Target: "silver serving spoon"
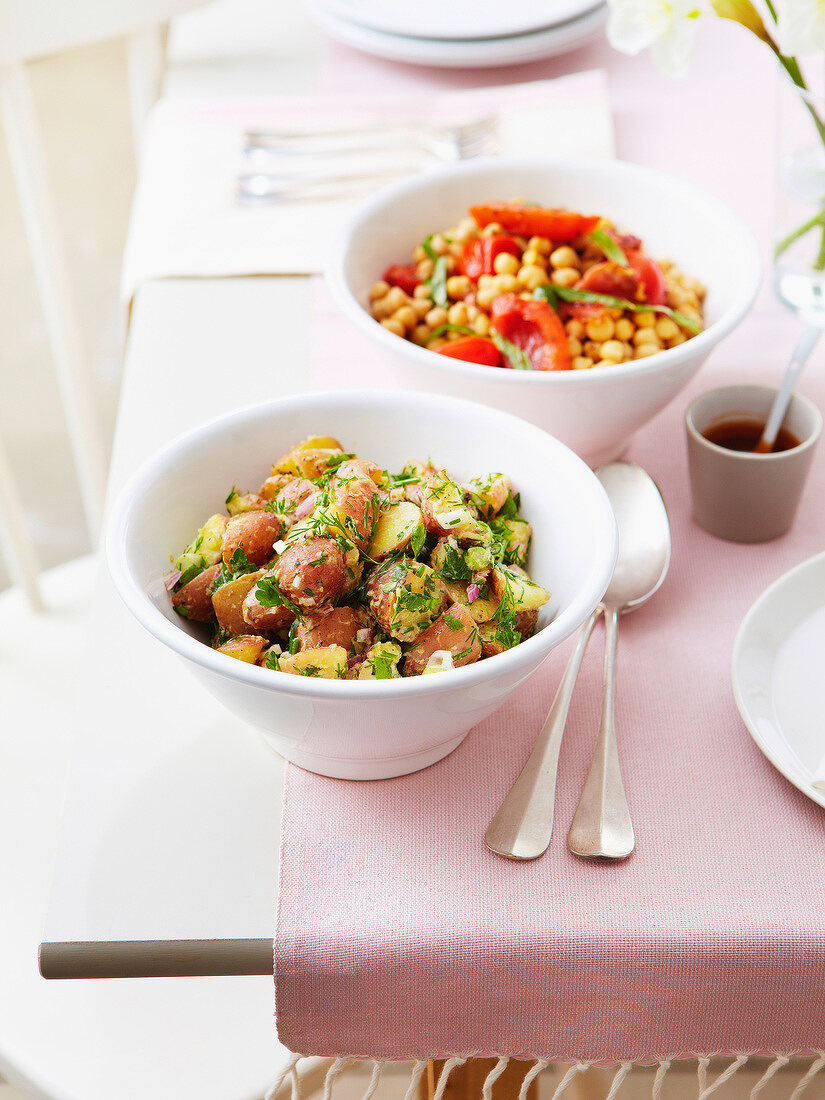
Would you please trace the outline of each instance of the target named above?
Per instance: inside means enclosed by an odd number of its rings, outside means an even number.
[[[822,334],[823,328],[810,322],[801,333],[785,372],[782,382],[771,407],[767,421],[761,437],[755,448],[755,453],[772,453],[778,433],[784,419],[796,383]]]
[[[574,687],[584,654],[594,626],[604,607],[600,604],[583,626],[546,720],[530,756],[487,830],[484,840],[490,850],[505,857],[522,860],[534,859],[546,852],[553,830],[556,777],[560,747]],[[647,474],[638,467],[623,463],[612,463],[596,471],[608,494],[619,526],[619,556],[612,581],[604,599],[608,600],[617,577],[626,575],[628,566],[623,550],[621,531],[629,526],[639,509],[636,493],[647,503],[650,485],[661,503],[661,498]],[[625,537],[625,554],[630,545]]]
[[[603,601],[606,629],[603,708],[598,738],[588,776],[568,834],[568,847],[578,856],[624,859],[634,850],[635,838],[619,766],[614,718],[616,653],[619,615],[641,606],[662,584],[669,565],[671,549],[670,527],[664,503],[656,484],[644,470],[634,464],[614,463],[597,472],[613,505],[618,527],[618,557],[613,576]]]

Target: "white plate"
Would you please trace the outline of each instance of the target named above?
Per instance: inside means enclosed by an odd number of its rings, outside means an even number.
[[[606,21],[607,5],[602,3],[575,19],[534,32],[502,38],[465,40],[440,40],[384,33],[360,26],[331,12],[320,0],[309,0],[308,9],[320,26],[332,37],[348,46],[385,59],[435,67],[464,68],[494,67],[529,62],[569,51],[598,34]]]
[[[388,34],[436,40],[474,40],[506,37],[542,31],[580,16],[594,7],[592,0],[547,0],[539,5],[533,0],[510,0],[505,4],[495,0],[421,0],[408,6],[383,0],[319,0],[331,14],[367,29]]]
[[[737,706],[758,747],[782,774],[816,803],[825,806],[825,793],[812,786],[814,772],[825,751],[825,552],[809,559],[787,573],[763,593],[744,618],[735,641],[732,660],[732,680]]]

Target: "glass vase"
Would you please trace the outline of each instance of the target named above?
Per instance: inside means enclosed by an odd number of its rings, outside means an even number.
[[[807,89],[799,88],[783,68],[779,74],[776,199],[773,272],[775,292],[781,301],[808,321],[825,327],[825,59],[817,57],[818,66],[808,66],[800,75]]]

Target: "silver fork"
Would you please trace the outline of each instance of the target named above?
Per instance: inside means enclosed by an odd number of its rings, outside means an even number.
[[[493,114],[465,123],[450,125],[435,125],[422,122],[397,123],[388,127],[384,121],[352,127],[308,131],[250,130],[245,133],[244,152],[249,156],[265,153],[317,155],[370,152],[401,145],[406,148],[417,148],[442,158],[467,159],[498,151],[497,119]]]
[[[357,190],[381,180],[394,179],[421,168],[421,162],[401,161],[360,170],[347,170],[347,163],[359,155],[394,151],[423,152],[443,160],[463,160],[494,153],[498,147],[496,119],[491,115],[469,123],[448,127],[435,127],[424,124],[397,125],[390,129],[380,126],[300,133],[249,131],[246,135],[245,154],[253,170],[238,176],[236,195],[239,201],[252,203],[289,201],[309,197],[331,197],[343,190]],[[341,161],[342,169],[313,171],[311,167],[302,167],[301,158],[332,156]]]

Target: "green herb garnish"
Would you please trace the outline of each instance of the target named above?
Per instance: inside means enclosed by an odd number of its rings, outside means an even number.
[[[427,340],[427,344],[438,338],[447,332],[455,332],[469,336],[477,336],[478,334],[472,329],[466,326],[449,323],[444,323],[433,330]]]
[[[271,576],[264,576],[258,583],[255,590],[256,599],[264,607],[271,608],[279,606],[285,606],[296,614],[300,613],[299,608],[282,593],[275,578]]]
[[[532,363],[526,352],[510,341],[507,340],[494,329],[490,329],[490,336],[496,346],[500,352],[509,362],[512,368],[518,370],[533,370]]]
[[[413,552],[413,556],[417,558],[426,541],[427,534],[426,529],[423,524],[418,524],[413,532],[410,543]]]
[[[702,331],[702,326],[695,320],[667,306],[632,302],[628,300],[591,291],[556,286],[548,284],[536,289],[533,294],[534,299],[547,301],[556,310],[559,300],[574,302],[579,301],[587,303],[603,305],[607,307],[636,312],[655,312],[664,314],[681,326],[695,334]]]
[[[623,267],[629,267],[627,256],[620,245],[603,230],[597,229],[589,233],[589,238],[602,250],[607,258],[617,264]]]
[[[472,572],[466,562],[463,554],[459,550],[447,545],[445,548],[444,562],[441,568],[441,573],[444,579],[453,581],[470,580],[472,576]]]
[[[433,248],[431,243],[433,235],[429,235],[422,244],[424,251],[433,264],[433,271],[429,278],[424,281],[424,285],[429,286],[431,296],[435,304],[445,309],[449,301],[446,287],[447,273],[447,257],[443,255],[439,256]]]
[[[264,660],[265,667],[269,669],[279,671],[280,669],[280,655],[273,650],[269,650],[265,653]]]

